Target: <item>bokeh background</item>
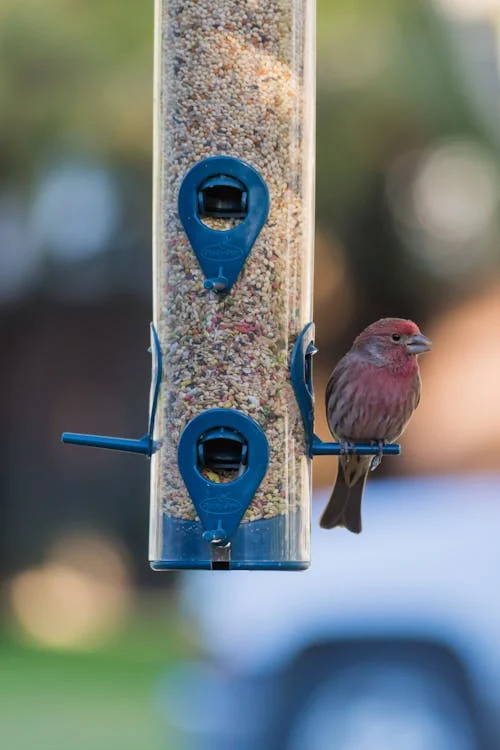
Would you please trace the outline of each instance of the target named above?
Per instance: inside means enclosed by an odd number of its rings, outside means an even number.
[[[59,435],[64,429],[139,437],[146,424],[150,373],[148,326],[151,315],[151,215],[153,3],[117,0],[0,0],[0,745],[18,750],[101,750],[175,747],[158,709],[158,689],[164,669],[200,650],[200,635],[178,612],[178,576],[152,573],[147,566],[148,464],[143,458],[60,446]],[[322,411],[322,394],[329,371],[362,326],[383,315],[413,317],[434,343],[434,352],[423,360],[424,398],[406,437],[401,459],[385,461],[379,475],[496,472],[500,467],[500,251],[498,245],[500,210],[500,153],[499,0],[318,0],[317,195],[315,318],[319,353],[315,358],[318,434],[329,438]],[[334,458],[315,462],[315,487],[329,484],[335,475]]]

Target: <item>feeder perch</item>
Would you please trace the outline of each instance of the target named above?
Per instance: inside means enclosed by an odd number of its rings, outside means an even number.
[[[150,327],[151,343],[150,351],[152,356],[152,380],[150,398],[150,412],[147,432],[143,437],[136,439],[102,436],[68,432],[62,434],[62,442],[75,445],[109,449],[119,451],[135,453],[151,456],[154,448],[153,437],[154,426],[162,374],[162,358],[159,338],[152,323]]]

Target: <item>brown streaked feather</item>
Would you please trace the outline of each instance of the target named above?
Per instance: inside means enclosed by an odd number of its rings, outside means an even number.
[[[327,529],[342,526],[354,533],[360,533],[362,528],[361,515],[361,504],[363,492],[371,460],[371,456],[340,456],[337,479],[332,494],[320,520],[320,527]]]

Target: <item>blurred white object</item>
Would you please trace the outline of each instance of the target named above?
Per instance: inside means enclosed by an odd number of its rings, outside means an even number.
[[[41,267],[42,256],[27,227],[25,206],[21,196],[13,192],[3,191],[0,195],[0,303],[16,299],[26,293],[33,283]]]
[[[117,225],[119,217],[118,197],[110,173],[100,166],[75,161],[64,163],[50,170],[44,175],[34,200],[31,217],[33,232],[37,243],[48,250],[56,259],[70,261],[80,261],[93,256],[105,250]]]
[[[499,739],[482,741],[483,721],[475,712],[480,705],[490,718],[500,716],[500,598],[496,584],[500,560],[500,477],[434,478],[369,482],[363,513],[364,531],[359,537],[344,530],[321,531],[314,520],[312,569],[301,573],[186,573],[182,594],[186,613],[197,626],[207,657],[204,669],[206,691],[217,690],[220,705],[218,731],[214,731],[218,712],[210,711],[210,731],[199,732],[192,748],[207,750],[234,746],[234,727],[238,726],[238,748],[281,750],[386,750],[494,750]],[[183,712],[196,713],[198,725],[203,724],[204,699],[194,700],[188,684],[194,685],[196,668],[190,664],[191,678],[177,697],[175,716],[168,712],[169,722],[181,726]],[[167,680],[165,707],[180,682]],[[224,711],[224,695],[231,696],[231,712]],[[326,500],[326,494],[315,499],[318,512]],[[215,676],[207,686],[207,663]],[[247,727],[247,744],[241,740],[242,727]],[[251,719],[255,708],[260,720],[256,725]],[[279,717],[287,717],[278,735]]]
[[[466,274],[484,274],[486,269],[494,267],[497,261],[498,210],[500,202],[500,179],[491,152],[479,143],[472,140],[452,138],[435,144],[421,153],[407,154],[395,161],[387,175],[386,192],[389,206],[396,221],[396,226],[405,244],[417,263],[424,266],[429,273],[450,278]]]
[[[500,0],[435,0],[435,4],[451,17],[463,22],[494,20],[500,10]]]

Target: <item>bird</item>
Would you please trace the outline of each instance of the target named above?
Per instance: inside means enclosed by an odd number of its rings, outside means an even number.
[[[401,318],[382,318],[366,327],[355,339],[351,348],[336,365],[327,384],[325,396],[327,421],[332,435],[341,445],[337,478],[330,498],[320,519],[320,527],[327,529],[341,526],[358,535],[362,531],[361,508],[363,491],[370,468],[375,469],[381,461],[383,445],[394,442],[402,435],[420,401],[421,381],[417,356],[431,349],[431,342],[413,321]],[[379,446],[378,456],[349,455],[349,444],[358,442],[369,443]]]

